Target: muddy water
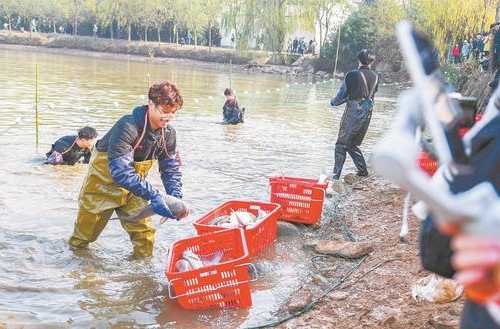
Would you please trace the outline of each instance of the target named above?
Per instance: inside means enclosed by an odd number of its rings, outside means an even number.
[[[329,109],[327,100],[332,96],[333,82],[314,84],[294,84],[279,77],[264,75],[233,74],[230,81],[247,113],[245,124],[237,126],[220,126],[224,90],[229,84],[228,67],[204,68],[195,64],[157,64],[43,53],[33,51],[0,49],[0,323],[22,324],[34,327],[156,328],[161,327],[190,328],[243,327],[266,323],[308,274],[299,240],[281,240],[263,256],[256,259],[261,277],[253,287],[253,307],[245,310],[186,312],[166,298],[164,271],[168,246],[175,240],[196,234],[190,222],[225,200],[236,199],[268,199],[267,176],[281,174],[314,177],[331,171],[335,138],[343,108]],[[88,251],[75,253],[68,249],[67,240],[72,230],[77,208],[77,196],[87,168],[83,165],[54,167],[42,165],[43,155],[50,147],[50,143],[62,135],[71,134],[84,125],[96,126],[101,136],[121,116],[131,111],[134,106],[144,104],[149,72],[151,81],[166,79],[176,82],[184,96],[185,105],[176,120],[178,141],[184,164],[184,195],[194,211],[186,221],[159,225],[153,259],[146,261],[130,261],[131,244],[118,222],[110,222],[99,239]],[[362,148],[367,152],[388,125],[393,112],[395,91],[381,87],[368,136]],[[34,63],[40,66],[40,146],[35,147],[34,110]],[[155,186],[162,187],[155,169],[150,177]],[[352,163],[348,159],[344,172],[353,171]]]

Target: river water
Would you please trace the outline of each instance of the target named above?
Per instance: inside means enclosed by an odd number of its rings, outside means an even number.
[[[333,81],[318,83],[292,83],[281,77],[261,74],[232,73],[230,80],[228,66],[213,67],[185,62],[152,63],[50,53],[2,47],[0,51],[0,240],[0,324],[47,328],[75,327],[88,328],[229,328],[253,326],[273,319],[289,294],[298,288],[309,272],[298,240],[279,240],[265,255],[254,260],[259,266],[260,279],[252,288],[253,305],[251,309],[197,312],[185,311],[167,298],[164,273],[168,247],[173,241],[196,234],[190,222],[224,201],[234,199],[269,199],[267,177],[274,175],[317,177],[322,173],[330,173],[333,159],[333,148],[343,108],[329,109],[328,102],[335,87]],[[77,196],[87,168],[82,164],[71,167],[42,165],[44,154],[57,137],[73,133],[84,125],[95,126],[101,137],[120,116],[129,113],[134,106],[145,104],[148,80],[166,79],[176,83],[184,96],[184,108],[178,113],[175,124],[183,165],[184,198],[193,208],[188,220],[160,225],[158,219],[153,220],[158,228],[154,256],[151,260],[130,260],[131,244],[118,222],[110,222],[100,237],[87,252],[75,253],[68,249],[67,240],[72,231],[77,209]],[[367,152],[387,127],[393,114],[396,90],[380,87],[369,133],[362,147]],[[222,117],[223,91],[231,81],[241,105],[248,108],[244,125],[228,126],[218,124]],[[40,144],[35,146],[35,64],[39,64]],[[161,183],[156,169],[149,179],[161,189]],[[352,161],[348,158],[344,172],[353,171]]]

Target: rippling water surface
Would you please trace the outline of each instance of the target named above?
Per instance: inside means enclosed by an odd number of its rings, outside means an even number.
[[[268,199],[267,176],[282,174],[314,178],[331,171],[334,144],[343,108],[329,109],[328,102],[334,90],[333,82],[296,84],[276,76],[234,73],[231,80],[241,105],[247,108],[246,124],[235,126],[220,125],[224,90],[229,84],[228,66],[209,68],[191,63],[173,63],[159,64],[64,55],[0,48],[0,238],[0,323],[17,324],[43,328],[59,327],[132,328],[197,328],[243,327],[260,324],[269,320],[309,272],[298,240],[281,240],[264,255],[256,259],[261,277],[252,287],[253,307],[246,310],[187,312],[166,298],[164,271],[168,247],[174,240],[196,234],[190,222],[222,202],[231,199]],[[72,133],[84,125],[95,126],[101,137],[121,115],[128,114],[135,105],[144,105],[149,73],[151,81],[163,79],[174,81],[183,93],[185,106],[178,114],[175,124],[183,164],[185,200],[192,205],[192,213],[188,220],[159,225],[153,259],[146,261],[130,261],[131,243],[118,222],[110,222],[98,240],[88,251],[74,253],[68,249],[67,240],[72,231],[77,209],[77,196],[87,169],[85,165],[52,167],[41,164],[54,139]],[[395,91],[381,87],[370,130],[363,147],[366,152],[387,127],[394,110]],[[40,69],[40,145],[35,147],[34,84],[36,62]],[[156,169],[150,178],[157,187],[162,186]],[[354,170],[350,158],[346,163],[345,172]]]

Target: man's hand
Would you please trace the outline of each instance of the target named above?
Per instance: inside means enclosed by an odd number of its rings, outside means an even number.
[[[452,263],[457,272],[454,277],[465,286],[467,297],[476,302],[482,303],[500,292],[500,240],[497,238],[460,234],[453,238],[452,243],[452,248],[454,252],[452,259]]]

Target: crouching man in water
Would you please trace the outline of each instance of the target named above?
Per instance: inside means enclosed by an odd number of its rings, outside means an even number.
[[[224,97],[225,95],[226,100],[223,107],[223,122],[226,124],[236,124],[244,122],[244,118],[245,108],[240,109],[234,93],[232,89],[226,88],[224,92]]]
[[[182,188],[179,158],[176,149],[176,131],[169,123],[174,119],[176,111],[182,107],[183,99],[175,85],[168,82],[162,82],[149,88],[149,98],[148,105],[136,107],[131,114],[122,116],[97,144],[90,161],[89,171],[82,187],[79,198],[79,211],[69,243],[73,248],[84,248],[97,239],[115,210],[120,217],[133,216],[147,206],[147,201],[151,201],[151,206],[156,213],[166,218],[175,218],[174,213],[169,208],[160,192],[145,179],[155,160],[157,160],[162,181],[167,194],[178,198],[182,198]],[[121,221],[122,227],[128,232],[134,248],[134,257],[147,257],[152,255],[156,229],[150,224],[150,219],[146,218],[136,222]]]
[[[47,159],[45,163],[55,165],[65,164],[66,165],[73,165],[80,161],[83,157],[83,163],[89,163],[91,153],[91,149],[95,143],[97,137],[97,133],[95,129],[91,127],[83,127],[78,131],[78,135],[71,135],[62,137],[53,144],[50,151],[46,155]]]
[[[363,140],[368,129],[372,114],[374,95],[378,87],[378,75],[370,68],[376,57],[370,51],[363,49],[358,53],[359,68],[348,73],[336,96],[331,101],[331,106],[338,106],[346,103],[346,108],[343,114],[335,147],[335,161],[332,179],[339,180],[346,157],[346,151],[350,155],[357,169],[357,176],[368,176],[367,166],[361,150],[359,148]]]

